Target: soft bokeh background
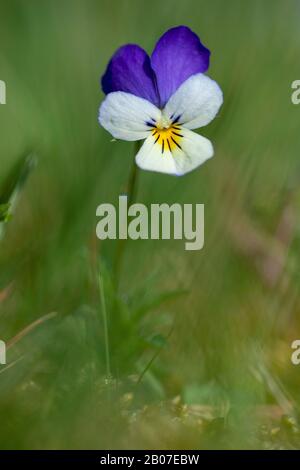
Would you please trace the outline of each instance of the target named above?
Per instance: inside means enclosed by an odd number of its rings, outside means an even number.
[[[7,365],[0,366],[0,448],[271,448],[300,446],[298,424],[300,368],[291,364],[291,342],[300,337],[299,302],[299,225],[300,149],[299,130],[300,108],[291,104],[291,81],[300,78],[299,1],[253,0],[201,0],[114,0],[54,0],[48,3],[37,0],[2,0],[0,4],[0,79],[7,83],[7,105],[0,105],[0,203],[6,203],[4,186],[14,190],[12,215],[3,227],[0,245],[0,338],[8,343]],[[180,178],[144,172],[139,175],[138,201],[147,204],[156,202],[205,203],[206,242],[202,252],[185,252],[183,241],[128,241],[117,286],[112,272],[118,250],[116,241],[99,242],[95,237],[96,207],[103,202],[115,202],[128,183],[134,149],[130,142],[111,142],[111,138],[97,123],[97,110],[103,97],[98,82],[114,49],[127,42],[139,43],[150,53],[158,37],[168,28],[181,24],[190,26],[212,52],[209,75],[220,83],[226,100],[218,118],[201,132],[214,142],[216,157],[195,172]],[[107,376],[102,306],[107,310],[111,376]]]

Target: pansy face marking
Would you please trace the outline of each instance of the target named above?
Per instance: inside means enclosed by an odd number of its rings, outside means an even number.
[[[165,151],[173,152],[171,151],[177,148],[182,150],[180,144],[180,140],[184,137],[181,133],[181,128],[177,123],[178,118],[173,121],[169,119],[162,116],[161,120],[157,122],[154,126],[150,123],[146,123],[151,127],[152,135],[155,139],[154,143],[161,147],[161,152],[163,155]]]
[[[146,139],[136,156],[136,163],[143,169],[178,175],[182,175],[191,171],[213,156],[213,147],[209,140],[191,130],[207,125],[216,115],[223,101],[222,92],[218,84],[203,73],[208,69],[210,52],[202,44],[198,36],[185,26],[179,26],[168,31],[160,38],[150,58],[143,49],[135,45],[127,45],[120,48],[112,58],[102,79],[102,87],[107,96],[99,110],[99,123],[116,138],[130,141]]]

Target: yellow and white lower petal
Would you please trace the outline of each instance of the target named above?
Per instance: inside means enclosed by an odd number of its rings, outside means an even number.
[[[144,139],[148,137],[154,124],[161,119],[161,111],[155,105],[144,99],[129,93],[121,92],[113,92],[108,94],[106,98],[100,107],[99,114],[99,123],[115,138],[130,141]]]
[[[136,162],[139,167],[145,170],[160,172],[175,175],[183,175],[193,170],[205,162],[205,161],[213,156],[213,147],[210,141],[204,137],[177,125],[172,126],[164,129],[154,128],[136,156]]]

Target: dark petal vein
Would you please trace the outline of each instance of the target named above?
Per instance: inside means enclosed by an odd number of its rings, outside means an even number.
[[[172,141],[175,143],[178,148],[182,150],[181,146],[177,143],[173,137],[171,136]]]

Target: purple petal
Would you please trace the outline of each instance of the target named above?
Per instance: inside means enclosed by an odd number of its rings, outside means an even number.
[[[158,90],[160,95],[161,105],[163,107],[173,93],[177,90],[180,85],[192,75],[197,73],[204,72],[208,69],[209,63],[210,51],[202,45],[197,35],[185,26],[179,26],[169,30],[160,38],[155,47],[151,57],[151,65],[156,75]]]
[[[146,52],[140,47],[137,45],[128,44],[118,49],[110,61],[106,71],[102,78],[102,88],[105,94],[112,92],[119,91],[130,93],[148,100],[149,101],[158,106],[159,104],[159,99],[156,90],[154,74],[150,63],[150,59]]]

